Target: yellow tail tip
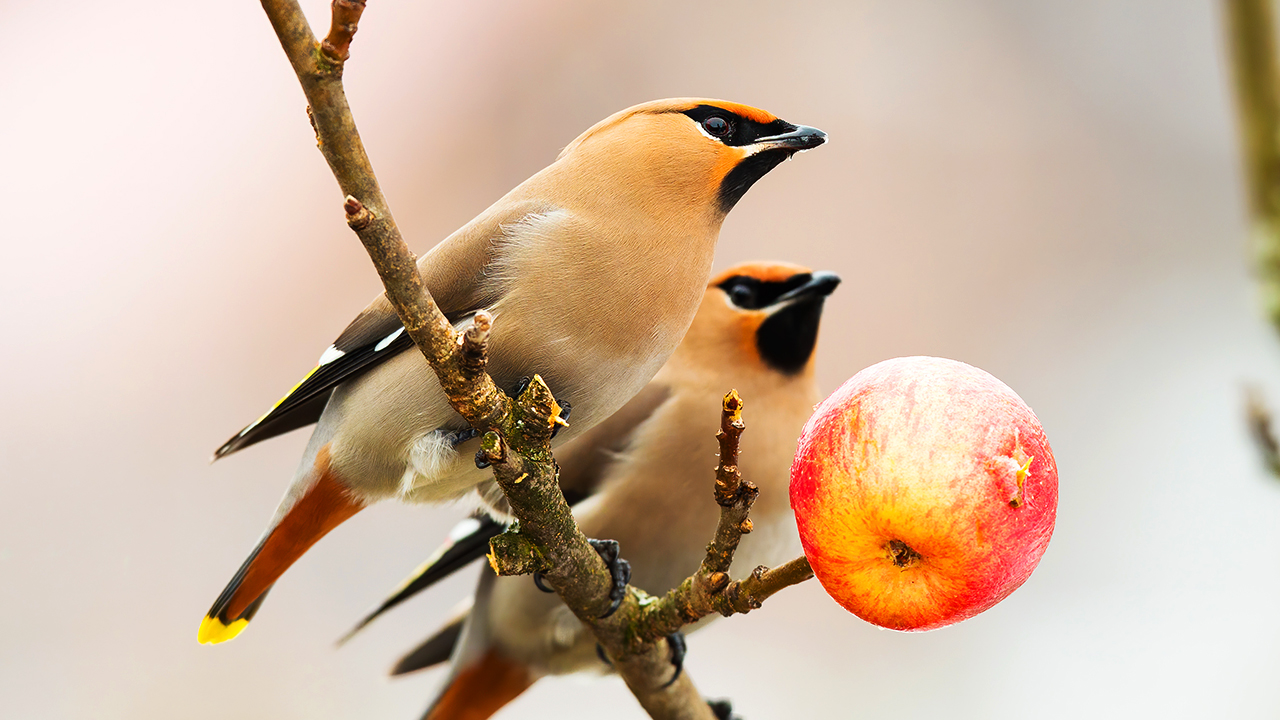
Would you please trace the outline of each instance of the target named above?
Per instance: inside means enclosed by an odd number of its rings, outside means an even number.
[[[201,623],[198,633],[198,642],[202,644],[218,644],[233,639],[248,625],[248,620],[242,618],[225,625],[218,617],[210,617],[206,616]]]

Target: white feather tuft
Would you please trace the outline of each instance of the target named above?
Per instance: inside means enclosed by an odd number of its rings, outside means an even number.
[[[421,436],[411,447],[406,469],[400,484],[400,492],[402,496],[408,496],[424,481],[429,482],[437,478],[445,471],[454,452],[453,446],[444,431],[436,430]]]

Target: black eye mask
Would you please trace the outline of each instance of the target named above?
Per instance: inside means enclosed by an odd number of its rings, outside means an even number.
[[[761,138],[776,136],[796,130],[796,126],[778,118],[769,123],[763,123],[745,118],[722,108],[708,105],[700,105],[683,113],[700,124],[712,135],[728,146],[738,147],[752,144]],[[720,117],[731,125],[727,134],[721,135],[705,124],[711,117]]]
[[[728,296],[735,306],[748,310],[757,310],[770,306],[782,295],[806,284],[813,278],[810,273],[800,273],[782,281],[765,281],[749,276],[731,276],[718,285]]]

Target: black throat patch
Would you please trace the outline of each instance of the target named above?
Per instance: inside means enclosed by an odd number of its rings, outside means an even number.
[[[824,298],[819,296],[800,300],[774,313],[761,324],[756,333],[756,346],[766,364],[786,375],[796,375],[806,366],[815,348]]]
[[[761,358],[768,366],[785,375],[793,375],[800,372],[807,364],[814,350],[825,297],[823,293],[796,298],[791,304],[772,313],[756,331],[756,346]],[[726,294],[734,305],[745,310],[762,310],[772,305],[783,295],[809,283],[814,277],[808,273],[800,273],[781,281],[763,281],[755,277],[736,275],[726,279],[718,285]]]
[[[721,212],[727,214],[745,194],[753,184],[790,156],[792,151],[782,148],[774,148],[758,152],[745,158],[728,173],[721,183],[718,194],[718,200]]]

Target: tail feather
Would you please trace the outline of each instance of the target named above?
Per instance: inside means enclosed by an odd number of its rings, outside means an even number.
[[[318,454],[313,471],[314,483],[290,508],[253,551],[207,613],[199,628],[198,641],[204,644],[220,643],[233,638],[241,632],[258,609],[267,591],[281,575],[319,539],[364,507],[363,503],[350,497],[342,483],[330,472],[328,449],[326,445]]]
[[[456,673],[444,690],[423,716],[423,720],[484,720],[491,716],[530,687],[536,679],[533,673],[525,666],[504,656],[496,650],[490,648],[478,661]]]
[[[438,696],[423,716],[423,720],[482,720],[491,716],[533,684],[540,674],[501,653],[494,645],[489,618],[490,602],[497,577],[487,567],[481,574],[470,611],[461,615],[457,639],[452,643],[449,676]],[[411,657],[418,656],[418,660],[438,655],[449,631],[448,626],[400,662],[408,665]],[[431,652],[427,652],[427,645],[432,645]]]

